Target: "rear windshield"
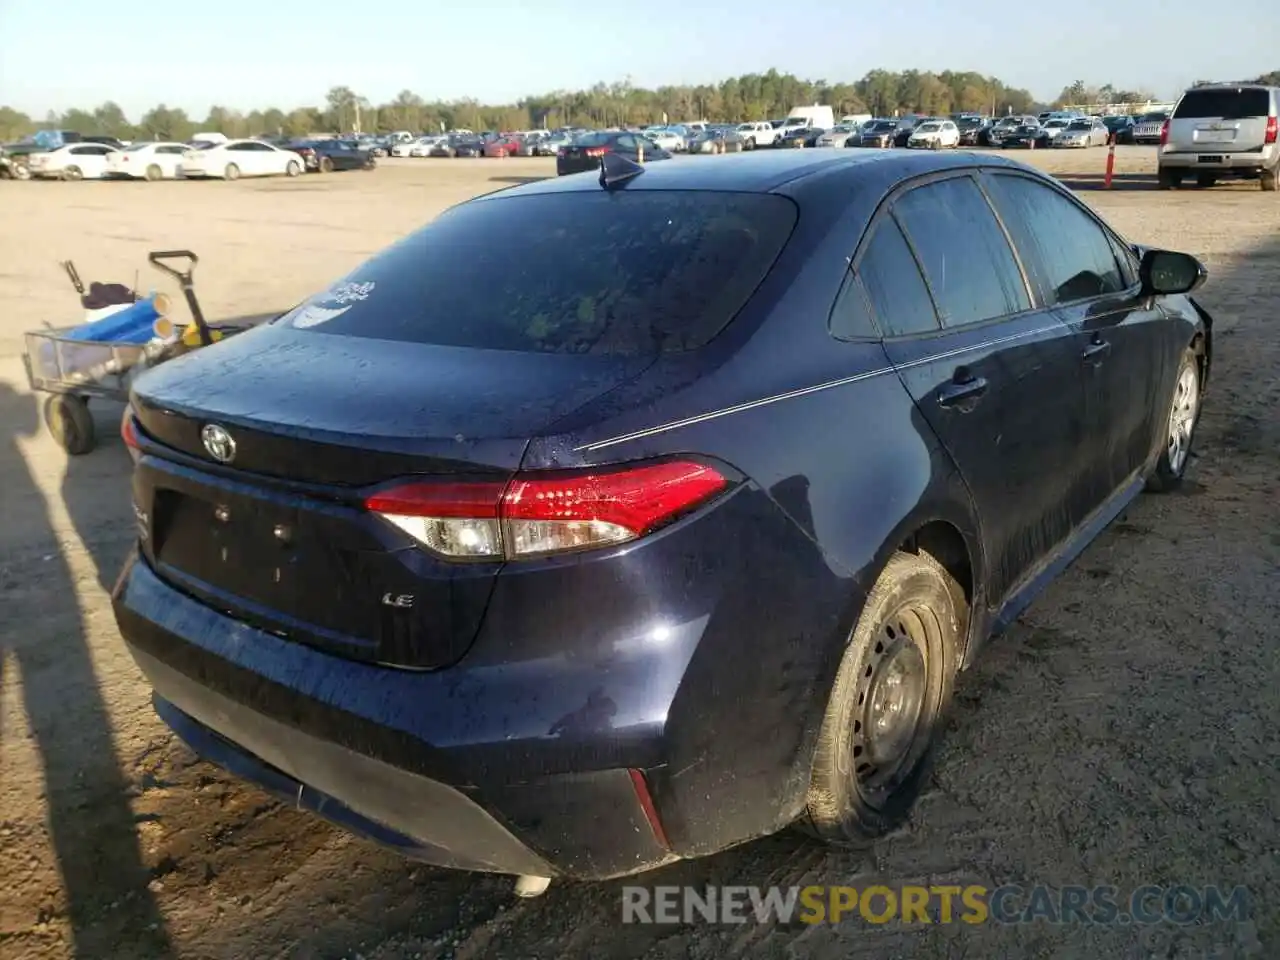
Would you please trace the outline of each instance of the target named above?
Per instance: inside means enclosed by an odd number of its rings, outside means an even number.
[[[602,190],[510,197],[459,205],[366,263],[337,286],[282,319],[323,333],[419,343],[526,352],[640,355],[690,350],[704,345],[731,321],[766,275],[789,238],[798,214],[792,201],[778,195],[716,192],[606,192]],[[537,244],[512,224],[537,224]]]
[[[1176,107],[1174,117],[1178,119],[1201,118],[1212,118],[1235,119],[1253,117],[1266,117],[1269,113],[1269,92],[1263,88],[1243,88],[1239,89],[1205,89],[1188,91]]]

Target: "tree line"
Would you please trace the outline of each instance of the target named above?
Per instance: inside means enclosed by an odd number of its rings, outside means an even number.
[[[113,136],[123,140],[144,138],[186,140],[199,131],[219,131],[231,137],[262,135],[302,136],[310,133],[360,130],[379,134],[398,130],[425,131],[462,128],[510,130],[563,126],[597,127],[702,120],[723,122],[782,117],[796,105],[818,103],[831,105],[837,114],[866,113],[881,116],[913,112],[940,114],[968,111],[990,114],[1023,113],[1045,106],[1027,91],[973,71],[871,71],[856,82],[809,80],[773,70],[726,79],[718,84],[664,86],[653,89],[634,86],[629,79],[575,91],[554,91],[502,105],[487,105],[474,100],[430,101],[406,89],[389,102],[376,105],[346,86],[332,88],[321,105],[242,111],[217,104],[204,118],[192,117],[182,109],[160,104],[133,121],[111,100],[91,109],[74,108],[60,114],[52,111],[40,122],[12,108],[0,106],[0,141],[8,142],[40,128],[73,130],[81,134]],[[1108,84],[1094,87],[1079,80],[1063,89],[1054,103],[1143,102],[1152,98],[1143,90],[1125,91]]]

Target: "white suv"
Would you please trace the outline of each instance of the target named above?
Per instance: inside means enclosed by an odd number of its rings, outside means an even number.
[[[1256,83],[1215,83],[1193,87],[1183,94],[1162,130],[1158,158],[1158,179],[1161,190],[1180,186],[1184,176],[1194,176],[1199,186],[1208,187],[1225,178],[1259,179],[1264,191],[1280,190],[1280,138],[1277,118],[1280,113],[1280,88]]]

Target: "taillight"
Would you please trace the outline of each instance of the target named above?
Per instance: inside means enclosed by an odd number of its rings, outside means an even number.
[[[1167,145],[1168,141],[1169,133],[1170,120],[1166,119],[1162,123],[1159,142],[1161,146]]]
[[[726,477],[709,465],[688,460],[641,465],[619,470],[518,475],[509,482],[408,482],[367,497],[364,505],[440,556],[462,560],[514,559],[621,544],[641,537],[714,498],[730,485]]]
[[[1265,144],[1272,144],[1277,143],[1278,137],[1278,121],[1276,116],[1271,116],[1267,118],[1264,140]]]
[[[122,419],[120,432],[123,440],[131,455],[136,459],[140,453],[140,444],[137,426],[132,407],[127,407]]]
[[[583,151],[585,157],[596,158],[604,156],[610,150],[606,147],[593,147],[587,148]]]

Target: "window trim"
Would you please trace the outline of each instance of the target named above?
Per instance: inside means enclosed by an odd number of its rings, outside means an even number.
[[[1038,184],[1064,198],[1084,214],[1086,218],[1095,224],[1109,240],[1108,247],[1118,244],[1123,249],[1132,249],[1132,245],[1100,218],[1097,214],[1070,191],[1045,178],[1031,175],[1021,170],[986,167],[981,171],[985,175],[1017,177]],[[1134,266],[1135,282],[1120,290],[1054,304],[1042,304],[1041,309],[1071,308],[1091,305],[1105,300],[1128,296],[1137,296],[1141,288],[1141,282],[1136,276],[1138,269]],[[1122,279],[1125,273],[1117,260],[1116,267]],[[1113,259],[1116,252],[1112,249]]]

